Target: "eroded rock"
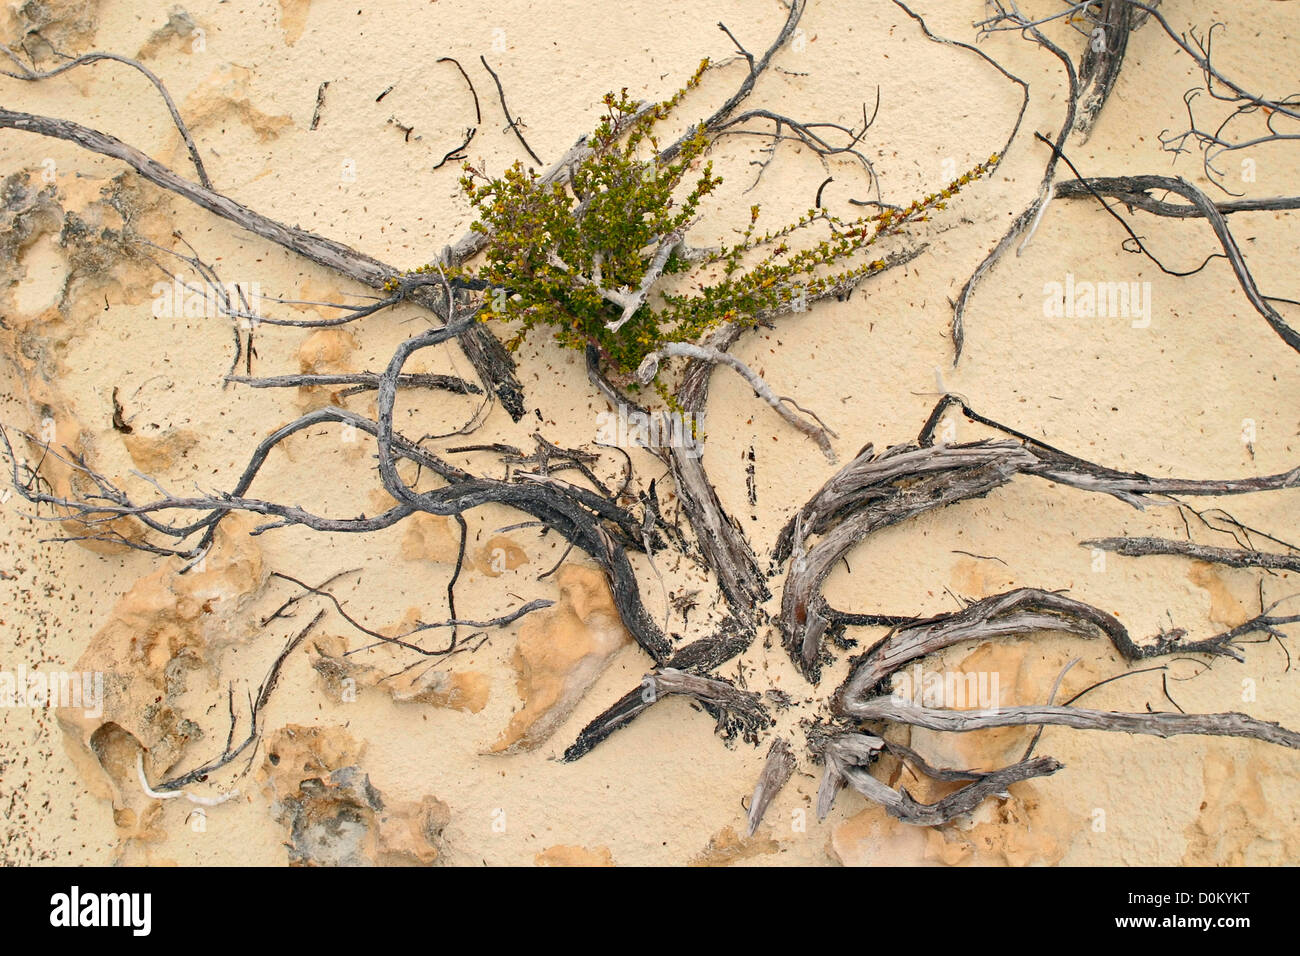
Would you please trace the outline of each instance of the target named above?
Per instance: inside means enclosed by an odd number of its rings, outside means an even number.
[[[273,799],[272,815],[288,829],[289,863],[295,866],[356,866],[431,865],[441,857],[442,833],[450,818],[448,806],[428,794],[417,801],[388,804],[357,762],[362,748],[340,727],[306,727],[289,725],[268,738],[262,773]]]
[[[140,579],[119,601],[76,664],[76,670],[103,674],[104,696],[102,714],[87,713],[87,708],[60,708],[56,714],[73,751],[106,778],[116,807],[122,791],[139,788],[133,752],[126,761],[106,758],[106,741],[113,741],[113,753],[121,753],[119,732],[147,751],[146,767],[154,779],[174,768],[189,743],[203,735],[199,725],[184,713],[179,702],[192,675],[198,675],[204,686],[216,688],[215,655],[222,646],[251,637],[256,624],[246,609],[268,579],[257,543],[247,535],[250,519],[239,517],[225,521],[203,566],[181,576],[174,566],[163,567]]]
[[[485,675],[472,671],[450,670],[434,666],[434,662],[393,675],[405,666],[396,662],[383,668],[344,655],[348,647],[342,637],[325,637],[313,642],[311,657],[313,667],[336,698],[345,701],[349,694],[367,687],[376,687],[399,702],[424,704],[474,713],[481,711],[486,704],[490,693],[491,683]]]
[[[757,833],[752,837],[741,836],[732,826],[725,826],[711,838],[704,850],[689,862],[691,866],[729,866],[739,862],[780,852],[780,844],[769,836]]]
[[[614,867],[614,863],[610,849],[606,845],[592,848],[570,845],[556,845],[539,852],[534,859],[535,865],[550,867]]]
[[[513,660],[518,674],[517,688],[523,703],[492,748],[492,752],[509,753],[535,749],[551,735],[607,666],[615,653],[631,640],[618,615],[607,580],[601,570],[566,564],[556,575],[561,597],[555,606],[528,616],[521,627]]]
[[[879,805],[870,805],[833,828],[827,847],[830,856],[846,866],[938,865],[1011,866],[1051,865],[1059,862],[1082,829],[1082,822],[1056,803],[1042,800],[1038,789],[1027,780],[1009,787],[1010,798],[990,798],[968,816],[940,827],[920,827],[900,822]],[[919,794],[909,785],[909,793],[930,803],[940,794]]]

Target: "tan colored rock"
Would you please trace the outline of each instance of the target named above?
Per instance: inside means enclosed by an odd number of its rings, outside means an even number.
[[[348,359],[357,346],[355,338],[346,329],[326,328],[315,330],[306,337],[299,349],[299,363],[302,373],[343,373],[352,371]]]
[[[491,682],[485,675],[471,671],[460,671],[452,672],[430,668],[420,672],[412,672],[387,682],[394,700],[401,702],[423,703],[438,707],[444,707],[477,714],[486,704],[490,694]]]
[[[101,725],[90,738],[88,748],[72,746],[72,741],[65,736],[65,741],[83,780],[94,795],[110,801],[115,829],[114,863],[120,865],[155,865],[154,848],[168,836],[162,825],[163,802],[149,797],[138,784],[137,762],[140,754],[139,742],[115,723],[109,722]]]
[[[725,826],[711,838],[704,850],[689,862],[691,866],[705,867],[726,866],[754,858],[780,852],[780,844],[769,836],[756,834],[752,837],[741,837],[732,826]]]
[[[1,21],[3,25],[3,42],[12,49],[20,49],[35,58],[38,67],[49,68],[66,57],[84,53],[93,48],[104,0],[42,0],[34,2],[5,4]]]
[[[279,0],[280,12],[280,25],[286,46],[292,47],[302,35],[310,8],[311,0]]]
[[[34,437],[18,450],[33,461],[42,460],[42,475],[57,496],[78,498],[100,491],[89,477],[60,458],[59,454],[82,456],[93,466],[96,459],[96,432],[83,426],[75,395],[66,390],[75,378],[64,365],[68,345],[82,332],[87,315],[98,316],[106,299],[138,303],[150,287],[152,265],[133,255],[120,237],[125,214],[142,236],[155,237],[160,200],[143,198],[136,177],[116,176],[110,179],[63,177],[57,185],[46,185],[29,170],[6,177],[1,198],[7,214],[0,226],[0,267],[20,282],[0,283],[0,349],[21,380],[31,419],[22,423]],[[83,537],[78,545],[99,554],[117,554],[128,550],[125,541],[139,541],[145,530],[136,519],[123,518],[96,528],[97,540]],[[70,520],[61,527],[72,539],[86,535],[85,527]],[[51,4],[46,12],[56,17],[65,5]],[[46,444],[58,454],[46,454]]]
[[[1232,629],[1250,619],[1253,615],[1233,591],[1224,572],[1207,562],[1194,561],[1188,572],[1188,577],[1194,584],[1207,592],[1210,599],[1209,620]],[[1253,591],[1242,595],[1248,600],[1254,599]]]
[[[473,562],[479,572],[490,577],[498,577],[506,571],[513,570],[529,562],[526,551],[510,538],[503,536],[497,536],[490,539],[473,553]]]
[[[569,845],[556,845],[539,852],[534,859],[535,865],[547,867],[614,867],[614,863],[611,852],[607,846],[600,846],[593,848]]]
[[[1043,799],[1040,789],[1030,780],[1009,787],[1010,799],[991,798],[973,812],[970,826],[957,821],[942,828],[926,828],[926,860],[948,865],[1008,866],[1053,865],[1060,861],[1074,840],[1084,829],[1082,821],[1065,810],[1058,799]]]
[[[1205,756],[1202,770],[1204,787],[1199,816],[1186,828],[1187,848],[1180,863],[1189,866],[1292,866],[1300,856],[1300,837],[1294,828],[1294,803],[1270,798],[1272,790],[1294,773],[1292,769],[1279,770],[1274,760],[1265,758],[1259,753],[1225,754],[1212,751]]]
[[[932,658],[921,662],[921,673],[976,674],[976,700],[960,702],[945,701],[938,706],[972,709],[978,705],[978,679],[981,674],[985,675],[987,689],[992,691],[993,675],[997,676],[998,706],[1040,700],[1050,688],[1051,677],[1046,687],[1036,686],[1028,674],[1025,665],[1025,647],[1019,644],[1000,641],[981,643],[957,663],[944,668]],[[933,732],[918,728],[912,729],[912,746],[937,766],[964,769],[996,769],[1014,761],[1033,732],[1033,728],[1009,727],[958,734]],[[962,687],[969,687],[969,678],[962,678]],[[906,775],[909,787],[914,786],[911,775]]]
[[[298,311],[315,313],[319,306],[310,303],[326,303],[339,304],[349,301],[349,297],[344,294],[336,283],[330,279],[318,280],[309,276],[298,286],[297,302],[285,303],[289,307]]]
[[[923,828],[903,824],[893,818],[879,805],[869,804],[864,809],[833,826],[827,842],[827,854],[843,866],[860,866],[921,865],[925,863],[926,836]]]
[[[405,519],[403,523],[405,530],[402,540],[402,557],[410,562],[424,560],[438,563],[454,564],[459,553],[460,539],[459,529],[452,518],[420,512]]]
[[[949,672],[954,676],[955,686],[963,695],[961,699],[941,702],[938,706],[972,710],[980,706],[980,693],[991,694],[996,678],[998,706],[1044,702],[1058,676],[1071,657],[1063,651],[1044,652],[1030,640],[1026,642],[1000,640],[980,643],[954,663],[942,663],[942,659],[929,658],[919,663],[921,674],[942,673],[946,682]],[[1007,727],[960,733],[946,733],[913,728],[911,745],[936,766],[960,769],[994,770],[1015,762],[1034,733],[1033,727]],[[1099,678],[1094,665],[1082,659],[1069,670],[1056,699],[1063,700]],[[915,664],[904,668],[916,686]],[[949,653],[961,653],[960,647]]]
[[[989,798],[966,819],[953,821],[941,827],[919,827],[896,820],[881,806],[872,804],[833,827],[827,849],[832,858],[847,866],[898,866],[937,865],[1012,866],[1051,865],[1059,862],[1082,829],[1081,821],[1062,809],[1058,801],[1044,801],[1034,783],[1026,781],[1009,787],[1010,799]],[[908,789],[919,799],[923,799],[909,784]],[[927,803],[938,797],[925,796]]]
[[[378,866],[427,866],[437,862],[441,855],[442,834],[450,820],[450,809],[445,803],[430,795],[426,795],[418,801],[408,801],[386,809],[379,815],[379,830],[374,860]]]
[[[136,55],[136,59],[143,60],[153,58],[164,50],[173,50],[188,53],[196,52],[198,24],[186,10],[179,6],[173,6],[164,25],[153,32]]]
[[[41,461],[41,475],[49,484],[53,495],[71,500],[84,501],[88,495],[100,494],[100,490],[92,478],[66,460],[74,456],[81,456],[93,462],[93,440],[68,406],[39,402],[37,406],[42,417],[29,433],[31,437],[24,441],[28,462]],[[95,526],[92,530],[74,517],[59,522],[61,530],[83,548],[97,554],[116,555],[130,551],[129,542],[139,542],[145,537],[146,529],[142,523],[131,517],[120,517]],[[33,396],[58,394],[32,380],[29,387]],[[72,516],[73,509],[55,508],[57,514]],[[58,451],[58,455],[47,455],[47,447]]]
[[[950,574],[953,589],[959,594],[969,598],[980,599],[1005,590],[1012,585],[1013,579],[1007,572],[1008,568],[996,562],[963,556],[953,564]]]
[[[362,749],[343,727],[308,727],[289,725],[268,737],[261,775],[272,798],[272,814],[288,831],[289,863],[295,866],[429,866],[440,858],[442,833],[451,818],[447,805],[428,794],[416,801],[388,804],[356,762]]]
[[[511,753],[535,749],[557,728],[606,667],[614,654],[631,640],[618,615],[605,574],[597,569],[567,564],[556,575],[561,597],[555,606],[528,616],[520,629],[514,659],[518,676],[517,689],[524,703],[492,747],[492,753]]]
[[[155,476],[167,472],[199,444],[199,435],[188,429],[169,429],[151,434],[136,430],[123,436],[123,442],[137,468],[145,474]]]
[[[147,751],[146,769],[154,780],[174,768],[190,741],[203,735],[199,725],[181,710],[179,702],[193,674],[207,687],[219,686],[213,667],[216,649],[256,634],[256,623],[246,609],[268,579],[257,540],[247,534],[252,519],[240,516],[227,519],[219,528],[213,548],[202,565],[181,576],[174,563],[143,577],[122,597],[75,665],[77,671],[103,673],[104,697],[102,714],[87,714],[87,708],[60,708],[56,714],[71,748],[88,768],[96,767],[107,779],[110,797],[138,788],[134,751],[142,747]]]
[[[289,724],[269,735],[262,746],[265,754],[260,771],[273,796],[278,797],[295,791],[303,776],[323,776],[336,769],[359,762],[364,752],[365,744],[357,740],[342,726],[308,726]]]
[[[293,122],[288,115],[270,115],[254,105],[252,89],[253,74],[250,69],[225,62],[197,86],[186,98],[181,110],[192,133],[207,129],[218,129],[236,123],[245,125],[262,143],[274,138]]]
[[[313,667],[334,695],[345,700],[345,695],[367,687],[377,687],[398,702],[419,703],[474,713],[481,711],[486,704],[490,693],[491,682],[485,675],[472,671],[450,671],[434,662],[404,672],[395,677],[389,676],[404,666],[396,661],[385,667],[376,666],[345,656],[346,642],[342,637],[327,637],[314,641],[310,655]]]

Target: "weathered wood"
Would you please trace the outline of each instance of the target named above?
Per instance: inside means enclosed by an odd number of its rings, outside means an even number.
[[[855,717],[865,720],[882,720],[946,732],[965,732],[996,727],[1046,725],[1157,736],[1164,738],[1180,735],[1201,735],[1249,738],[1300,750],[1300,734],[1272,722],[1263,721],[1237,712],[1202,714],[1168,713],[1126,713],[1053,705],[1031,705],[960,711],[923,707],[886,696],[850,704],[846,708]]]
[[[772,800],[790,779],[795,767],[795,759],[786,740],[779,736],[770,747],[765,764],[753,792],[748,813],[747,836],[753,836]]]

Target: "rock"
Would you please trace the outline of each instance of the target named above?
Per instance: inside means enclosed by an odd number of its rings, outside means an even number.
[[[110,739],[118,750],[124,734],[136,749],[143,746],[149,755],[145,766],[154,780],[174,767],[190,742],[203,732],[179,707],[191,674],[199,674],[205,686],[218,687],[214,652],[224,645],[253,636],[256,623],[245,610],[268,579],[256,540],[247,534],[253,519],[241,516],[223,522],[203,566],[181,576],[175,566],[163,567],[139,580],[118,602],[105,625],[96,633],[74,667],[81,672],[103,673],[104,695],[102,714],[89,714],[86,708],[60,708],[56,713],[73,751],[87,767],[100,771],[87,776],[105,778],[116,807],[122,790],[139,791],[133,751],[123,760],[106,761],[105,741]]]
[[[987,706],[1007,706],[1045,701],[1060,673],[1072,656],[1061,650],[1046,651],[1031,638],[1023,641],[998,640],[981,643],[954,664],[943,664],[944,658],[931,658],[919,663],[921,679],[917,680],[917,666],[909,665],[898,672],[923,692],[929,675],[936,674],[943,678],[946,698],[949,676],[957,699],[937,701],[933,706],[964,710]],[[960,733],[948,733],[912,728],[911,745],[935,766],[958,769],[993,770],[1017,761],[1036,728],[1008,727]],[[1070,669],[1057,696],[1058,703],[1097,679],[1094,665],[1083,659]],[[997,701],[981,700],[981,695],[990,699],[996,684]],[[947,653],[961,654],[961,646]],[[894,687],[900,686],[896,675]],[[908,786],[914,778],[908,775]]]
[[[556,845],[536,854],[534,861],[536,866],[555,867],[614,867],[611,851],[605,845],[592,848],[568,845]]]
[[[272,811],[276,820],[288,828],[289,863],[295,866],[357,866],[430,865],[440,858],[442,833],[451,818],[446,804],[427,794],[419,800],[388,805],[357,762],[359,747],[342,727],[305,727],[289,725],[269,738],[261,771],[273,798]]]
[[[704,850],[689,862],[691,866],[726,866],[760,856],[773,854],[780,851],[780,844],[769,836],[756,834],[752,837],[741,837],[733,827],[725,826],[711,838]]]
[[[299,360],[300,370],[304,373],[316,374],[331,373],[345,373],[353,371],[348,360],[357,345],[355,338],[345,329],[332,328],[316,329],[306,337],[299,349]]]
[[[234,124],[240,124],[249,129],[261,143],[276,137],[284,129],[292,125],[292,119],[286,115],[271,115],[254,106],[251,90],[253,75],[251,69],[226,63],[203,80],[186,98],[180,111],[185,118],[193,136],[204,129],[221,131]],[[180,137],[176,134],[178,159],[187,159]],[[178,162],[172,162],[172,168],[178,168]]]
[[[292,47],[302,35],[310,8],[311,0],[279,0],[280,12],[280,25],[286,46]]]
[[[188,12],[179,6],[173,6],[164,25],[153,32],[136,55],[136,59],[141,60],[153,58],[166,48],[173,48],[186,53],[195,52],[198,24]]]
[[[435,661],[391,677],[402,665],[394,661],[391,666],[381,667],[367,664],[345,656],[346,642],[342,637],[328,637],[314,641],[311,654],[312,666],[337,698],[347,700],[346,694],[367,687],[377,687],[398,702],[417,703],[475,713],[484,709],[490,693],[491,682],[485,675],[471,671],[451,671],[440,668]]]
[[[492,753],[511,753],[535,749],[552,734],[606,667],[615,653],[631,640],[618,615],[605,574],[597,569],[567,564],[556,575],[561,597],[556,605],[528,616],[520,629],[514,659],[518,676],[517,689],[524,703],[492,747]]]
[[[1230,586],[1228,577],[1232,572],[1223,572],[1208,562],[1193,561],[1188,572],[1189,581],[1206,591],[1210,600],[1209,619],[1229,629],[1236,627],[1250,619],[1253,615]],[[1242,596],[1248,601],[1256,600],[1252,585],[1241,587]],[[1242,583],[1254,580],[1239,572]]]
[[[1202,773],[1204,790],[1199,815],[1186,829],[1187,847],[1181,863],[1186,866],[1292,866],[1300,856],[1300,838],[1294,829],[1294,774],[1286,756],[1278,759],[1270,753],[1266,759],[1259,753],[1228,754],[1211,751],[1205,754]]]
[[[49,69],[65,58],[87,52],[92,48],[101,17],[102,0],[41,0],[33,2],[7,4],[3,13],[3,42],[12,49],[21,49],[34,59],[38,68]]]
[[[405,519],[403,523],[405,530],[402,540],[402,557],[409,561],[425,560],[437,563],[454,564],[459,553],[460,539],[459,528],[450,517],[418,512]]]
[[[503,536],[495,536],[473,554],[474,565],[483,574],[490,577],[497,577],[509,570],[513,570],[529,562],[526,552],[510,538]]]
[[[152,434],[137,430],[123,436],[123,442],[137,468],[142,472],[151,476],[157,476],[168,471],[198,445],[199,436],[190,429],[168,429]]]
[[[883,807],[872,804],[833,828],[827,849],[832,858],[847,866],[893,866],[942,865],[1009,866],[1052,865],[1060,861],[1083,828],[1082,821],[1054,802],[1044,802],[1032,782],[1026,781],[1009,787],[1010,799],[991,797],[965,819],[953,821],[941,827],[919,827],[896,820]]]

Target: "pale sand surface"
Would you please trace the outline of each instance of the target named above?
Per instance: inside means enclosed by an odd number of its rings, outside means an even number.
[[[263,720],[268,736],[234,800],[209,810],[197,829],[188,800],[149,801],[116,756],[101,769],[77,741],[88,728],[41,710],[0,710],[0,830],[5,862],[286,864],[290,853],[272,805],[290,773],[265,761],[288,725],[323,728],[339,765],[358,763],[391,808],[435,797],[436,859],[454,864],[560,862],[1278,864],[1299,858],[1297,753],[1260,742],[1046,730],[1039,748],[1066,766],[938,832],[907,827],[848,792],[823,823],[812,812],[818,779],[800,728],[847,674],[847,654],[812,688],[793,670],[774,629],[721,673],[787,691],[798,705],[777,715],[801,762],[754,839],[737,838],[767,745],[727,747],[685,699],[667,699],[573,765],[557,759],[583,725],[638,682],[650,660],[609,627],[579,570],[571,615],[512,625],[439,668],[462,676],[448,699],[405,703],[366,685],[350,703],[314,671],[306,647],[289,658]],[[1246,301],[1223,261],[1179,279],[1122,250],[1123,231],[1091,202],[1054,201],[1022,256],[1009,255],[983,283],[969,311],[965,356],[952,368],[949,300],[1037,188],[1047,151],[1031,134],[1057,130],[1067,86],[1057,60],[1010,33],[981,46],[1033,89],[1023,129],[1005,164],[921,230],[929,252],[854,294],[744,338],[734,352],[835,429],[840,459],[914,438],[943,384],[984,414],[1109,467],[1196,478],[1273,474],[1300,463],[1300,364]],[[494,64],[533,149],[549,162],[594,124],[607,89],[663,98],[705,58],[731,55],[719,19],[755,52],[775,37],[785,14],[778,2],[434,3],[186,2],[205,42],[156,35],[170,5],[102,0],[94,30],[68,33],[67,48],[137,55],[165,81],[188,120],[216,187],[253,208],[405,267],[426,262],[470,224],[455,162],[431,171],[473,121],[473,102],[449,55],[470,69],[484,113],[469,154],[495,172],[522,156],[477,56]],[[353,615],[377,628],[445,617],[449,565],[440,527],[330,536],[294,529],[224,539],[202,584],[177,583],[178,560],[39,542],[58,528],[25,520],[16,496],[1,507],[0,668],[65,669],[147,632],[155,646],[121,668],[165,670],[167,656],[184,650],[167,704],[197,731],[149,776],[191,768],[218,752],[226,736],[226,686],[255,687],[285,640],[317,607],[260,630],[258,622],[295,591],[264,576],[278,570],[314,583],[356,567],[335,589]],[[47,414],[98,470],[144,493],[136,467],[177,489],[229,487],[255,441],[327,397],[221,386],[233,349],[226,319],[153,317],[148,264],[76,260],[60,242],[57,218],[23,246],[4,284],[0,421],[35,430]],[[1213,568],[1174,558],[1110,558],[1100,574],[1081,539],[1122,533],[1183,536],[1179,516],[1022,478],[990,495],[885,531],[852,553],[827,584],[832,605],[865,612],[931,614],[1020,585],[1063,590],[1112,612],[1143,639],[1175,624],[1200,637],[1234,626],[1271,601],[1300,590],[1296,575]],[[880,114],[863,143],[892,202],[941,187],[947,159],[960,173],[1002,146],[1019,102],[1018,90],[972,54],[931,43],[892,3],[813,0],[799,49],[783,50],[746,105],[852,125],[880,86]],[[366,291],[123,173],[123,166],[63,143],[5,130],[0,136],[0,173],[57,171],[57,207],[99,228],[120,226],[100,191],[123,196],[141,233],[163,244],[176,228],[230,281],[257,282],[265,295],[333,301]],[[705,464],[723,502],[764,556],[786,518],[830,476],[833,467],[727,372],[715,374],[706,424]],[[1067,145],[1072,160],[1093,175],[1171,171],[1156,134],[1186,125],[1182,93],[1199,80],[1192,64],[1151,24],[1133,36],[1118,88],[1088,142]],[[5,105],[101,128],[192,176],[167,112],[145,80],[123,66],[102,63],[38,85],[2,79]],[[498,407],[471,441],[591,443],[604,402],[587,383],[579,356],[537,335],[517,353],[530,413],[517,425]],[[255,493],[339,515],[383,507],[370,445],[323,428],[289,441],[256,482]],[[615,650],[570,714],[531,752],[489,754],[519,709],[515,646],[531,625],[565,646]],[[1171,693],[1187,712],[1240,711],[1300,727],[1299,674],[1276,642],[1246,647],[1246,663],[1170,661]],[[825,173],[808,151],[784,144],[751,192],[763,139],[734,136],[714,150],[725,185],[710,202],[699,245],[744,222],[754,201],[772,224],[807,210]],[[1282,94],[1296,88],[1300,16],[1294,2],[1168,3],[1175,25],[1228,20],[1215,54],[1251,87]],[[471,565],[456,588],[460,614],[488,619],[532,598],[559,598],[557,535],[509,530],[513,568],[490,567],[495,530],[523,518],[493,507],[469,514]],[[997,670],[1006,702],[1043,702],[1059,669],[1076,655],[1062,697],[1127,666],[1108,644],[1051,636],[953,648],[926,666]],[[255,371],[374,370],[427,318],[406,306],[322,338],[294,328],[259,331]],[[1044,318],[1043,287],[1070,274],[1081,280],[1151,282],[1152,323],[1138,330],[1123,318]],[[1294,215],[1252,213],[1231,221],[1259,285],[1269,293],[1298,298]],[[1032,729],[950,738],[915,731],[911,745],[950,766],[983,765],[1019,753]],[[1173,266],[1188,269],[1217,248],[1207,226],[1135,215],[1134,225]],[[1294,538],[1300,490],[1221,501],[1243,522]],[[474,400],[432,392],[408,399],[407,433],[447,431],[470,416]],[[1089,705],[1119,710],[1167,709],[1159,674],[1143,674],[1096,690]],[[1260,152],[1250,196],[1295,194],[1300,172],[1294,150]],[[981,2],[918,2],[934,32],[970,41]],[[680,119],[706,114],[736,86],[741,64],[711,70]],[[862,170],[836,164],[825,200],[845,213],[868,192]],[[473,373],[460,353],[434,349],[408,370]],[[694,568],[659,563],[669,591],[709,586]],[[704,606],[668,628],[693,640],[721,615]],[[665,593],[645,560],[637,559],[647,606],[662,615]],[[114,388],[139,439],[133,449],[111,425]],[[314,633],[363,644],[332,611]],[[756,448],[757,506],[748,504],[743,455]],[[1182,157],[1172,170],[1208,189],[1196,157]],[[123,703],[121,720],[144,721],[145,695]],[[205,795],[230,786],[243,760],[214,778]],[[633,453],[642,477],[663,471],[649,455]],[[319,83],[329,80],[317,129],[310,129]],[[957,441],[988,434],[962,422]]]

